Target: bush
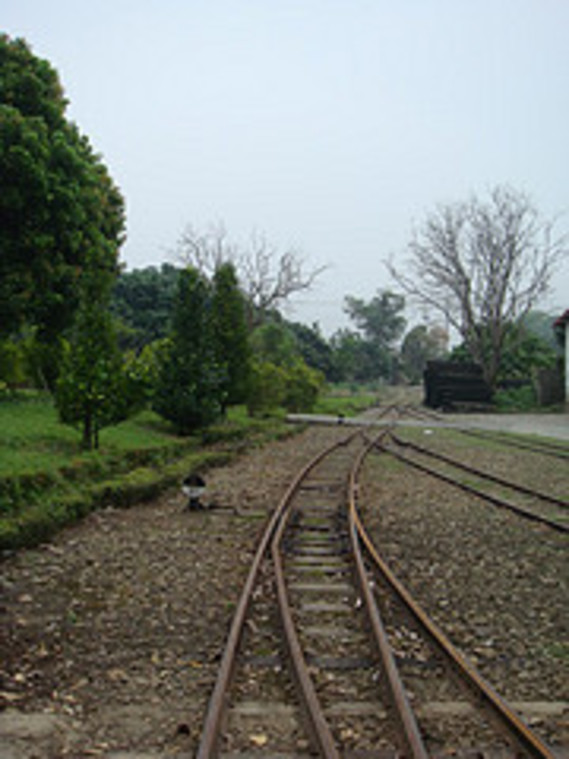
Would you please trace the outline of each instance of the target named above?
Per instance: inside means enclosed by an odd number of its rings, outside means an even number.
[[[311,412],[317,400],[320,391],[324,384],[324,377],[321,372],[310,368],[303,361],[299,360],[286,372],[283,404],[286,409],[291,412]]]
[[[498,390],[494,395],[494,402],[498,410],[506,412],[511,411],[518,412],[535,410],[537,403],[534,386],[526,385],[521,387],[504,390]]]

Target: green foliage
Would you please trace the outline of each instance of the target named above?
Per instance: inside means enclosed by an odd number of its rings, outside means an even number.
[[[333,351],[335,368],[335,376],[341,381],[361,383],[377,381],[381,377],[389,376],[391,361],[391,354],[378,349],[376,345],[359,334],[343,328],[333,335],[331,342]]]
[[[213,277],[212,314],[214,344],[217,364],[223,368],[221,391],[224,406],[228,404],[236,404],[244,402],[248,396],[251,367],[251,352],[248,332],[246,302],[239,288],[238,281],[233,264],[227,263],[218,267]]]
[[[83,434],[83,445],[87,450],[98,447],[100,429],[123,420],[136,405],[138,398],[136,391],[137,379],[134,373],[124,372],[110,313],[106,309],[105,297],[100,294],[102,287],[93,275],[85,276],[82,295],[69,343],[66,348],[56,392],[56,402],[61,421],[67,424],[80,426]]]
[[[299,356],[299,351],[293,334],[286,324],[281,320],[271,319],[255,329],[251,338],[253,353],[258,360],[268,362],[280,367],[292,366]]]
[[[92,150],[87,140],[65,116],[66,103],[57,74],[47,62],[34,56],[25,42],[1,34],[0,39],[0,251],[0,333],[10,335],[26,324],[36,325],[45,341],[60,333],[68,324],[77,306],[77,285],[82,271],[88,267],[103,271],[116,271],[118,251],[124,228],[124,202],[98,156]]]
[[[252,368],[251,390],[248,402],[249,413],[258,415],[274,413],[280,406],[291,412],[308,412],[313,409],[324,383],[324,378],[321,373],[307,366],[303,360],[299,358],[289,366],[279,366],[269,361],[254,360]]]
[[[298,351],[308,366],[319,371],[330,381],[334,381],[336,377],[332,347],[321,334],[318,324],[314,324],[311,326],[299,323],[288,323],[288,327],[294,335]]]
[[[152,266],[143,269],[120,273],[114,287],[111,302],[111,311],[117,317],[121,326],[119,337],[122,348],[138,350],[155,341],[166,337],[168,333],[180,269],[168,264],[163,264],[160,269]]]
[[[312,411],[324,384],[324,378],[321,373],[311,368],[303,360],[298,360],[286,371],[284,396],[282,402],[287,411],[295,413]]]
[[[26,362],[22,344],[7,340],[0,341],[0,383],[6,387],[12,389],[23,383],[26,377]]]
[[[382,290],[368,303],[352,296],[347,296],[345,300],[347,313],[367,340],[373,342],[382,349],[390,349],[403,332],[406,322],[402,315],[405,305],[405,301],[403,297],[388,290]]]
[[[163,417],[173,423],[179,434],[186,435],[213,422],[221,413],[222,402],[221,387],[222,377],[215,355],[210,285],[196,269],[188,268],[180,273],[174,309],[169,347],[161,356],[157,385],[154,397],[154,409]]]
[[[341,330],[333,336],[332,341],[335,357],[336,379],[363,382],[373,381],[382,378],[394,381],[397,367],[395,343],[405,329],[405,320],[402,314],[405,304],[404,298],[385,289],[367,303],[361,299],[349,296],[345,299],[347,313],[354,322],[359,331]]]
[[[531,384],[526,386],[504,390],[499,390],[494,393],[493,400],[498,411],[505,412],[523,412],[532,411],[537,408],[537,401],[534,388]]]
[[[336,387],[332,387],[324,394],[319,397],[313,410],[315,413],[351,417],[356,415],[373,405],[377,400],[376,395],[359,390],[355,394],[343,391]]]
[[[248,409],[250,414],[269,414],[282,406],[286,390],[286,370],[272,362],[255,359],[252,364],[250,387],[250,394],[248,400]]]
[[[557,354],[551,345],[526,328],[524,320],[520,323],[508,325],[505,334],[497,376],[498,383],[510,380],[531,378],[533,370],[537,368],[552,368],[556,365]],[[455,348],[451,355],[452,360],[468,361],[472,360],[468,347],[464,343]],[[483,334],[480,339],[480,343],[486,345],[488,353],[491,349],[490,339],[483,341]]]
[[[203,450],[197,437],[181,441],[167,431],[159,418],[149,411],[142,412],[133,419],[103,431],[100,450],[78,453],[73,433],[59,421],[49,396],[36,394],[29,397],[21,395],[0,403],[0,550],[31,546],[49,538],[60,528],[76,521],[92,510],[104,506],[129,507],[178,484],[188,471],[205,469],[225,463],[244,448],[293,433],[295,429],[274,420],[253,420],[231,410],[228,421],[216,427],[212,442],[225,441],[224,452]]]

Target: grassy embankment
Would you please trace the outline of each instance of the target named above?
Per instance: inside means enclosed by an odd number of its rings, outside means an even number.
[[[156,496],[165,489],[178,485],[187,473],[226,463],[244,449],[294,433],[298,428],[287,426],[283,416],[260,419],[250,419],[243,409],[232,409],[226,421],[190,438],[178,438],[153,412],[145,411],[129,421],[101,431],[99,451],[81,452],[79,432],[61,424],[49,398],[36,396],[0,400],[0,551],[36,545],[95,509],[106,506],[127,507]],[[364,395],[360,398],[346,397],[324,400],[319,412],[353,414],[372,401]]]

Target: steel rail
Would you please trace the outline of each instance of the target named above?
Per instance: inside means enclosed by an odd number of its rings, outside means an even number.
[[[216,682],[210,698],[198,749],[195,759],[212,759],[217,756],[219,735],[227,699],[227,695],[235,667],[236,658],[248,609],[250,605],[254,586],[259,573],[260,567],[274,533],[295,491],[311,469],[334,448],[347,444],[351,439],[358,435],[358,430],[318,454],[301,470],[292,482],[274,511],[262,536],[254,557],[233,618],[218,672]]]
[[[561,444],[556,444],[552,442],[538,442],[537,445],[532,445],[528,442],[511,439],[503,433],[482,430],[478,429],[464,428],[457,427],[456,429],[463,434],[491,441],[503,445],[517,448],[567,461],[569,461],[569,446],[565,446]]]
[[[308,668],[297,633],[288,596],[280,550],[280,546],[290,511],[288,507],[296,490],[308,472],[341,445],[346,445],[360,433],[356,432],[340,443],[332,446],[317,456],[296,480],[294,488],[290,488],[287,494],[285,507],[271,541],[271,552],[276,582],[279,612],[295,680],[306,708],[311,737],[321,755],[327,759],[340,759],[340,755],[325,717]]]
[[[357,576],[375,641],[383,666],[395,708],[400,721],[407,750],[414,759],[428,759],[428,753],[398,669],[376,600],[370,588],[361,548],[357,520],[357,476],[367,451],[366,446],[357,458],[350,474],[349,487],[349,503],[348,514],[350,538]]]
[[[410,459],[398,452],[384,446],[378,443],[374,446],[380,450],[427,474],[433,476],[498,507],[506,509],[525,519],[539,523],[559,532],[565,533],[569,533],[569,526],[550,519],[527,509],[499,498],[491,494],[485,493],[465,483],[460,482],[445,474],[418,462]]]
[[[358,511],[354,507],[354,522],[358,535],[377,569],[434,641],[440,646],[456,665],[464,678],[493,710],[516,738],[521,747],[537,759],[556,759],[555,753],[529,728],[512,708],[474,668],[462,653],[456,648],[408,591],[380,555],[364,527]],[[374,440],[366,450],[366,455],[377,446]]]
[[[439,460],[449,464],[457,468],[504,486],[521,493],[535,497],[561,507],[569,509],[569,501],[546,494],[497,476],[491,473],[477,469],[454,459],[444,454],[430,450],[416,443],[404,440],[390,431],[389,434],[396,444],[402,447],[410,449]]]

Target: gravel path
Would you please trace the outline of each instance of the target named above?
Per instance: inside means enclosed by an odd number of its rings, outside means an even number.
[[[152,759],[193,755],[231,617],[249,565],[254,545],[267,513],[277,504],[297,469],[337,431],[326,427],[308,430],[291,439],[249,452],[233,465],[211,472],[207,482],[212,511],[185,512],[183,497],[175,492],[127,511],[110,510],[94,514],[47,545],[11,556],[2,565],[2,671],[0,727],[0,755],[8,759],[104,757],[108,759]],[[507,695],[515,699],[568,701],[568,654],[561,649],[567,634],[567,546],[560,536],[552,537],[475,503],[417,474],[398,476],[396,464],[386,468],[378,461],[382,478],[369,474],[365,490],[370,518],[374,518],[378,541],[421,598],[494,682],[507,685]],[[545,718],[538,726],[548,735],[552,728]]]
[[[330,433],[325,430],[313,430],[247,454],[234,464],[209,473],[207,500],[216,507],[210,511],[192,512],[184,511],[185,497],[175,493],[129,510],[109,510],[93,514],[82,523],[61,533],[51,544],[17,554],[3,563],[2,642],[3,652],[1,698],[5,710],[0,715],[0,756],[15,759],[103,756],[108,757],[160,757],[193,754],[235,603],[241,591],[256,540],[268,512],[278,503],[296,470],[323,445]]]

